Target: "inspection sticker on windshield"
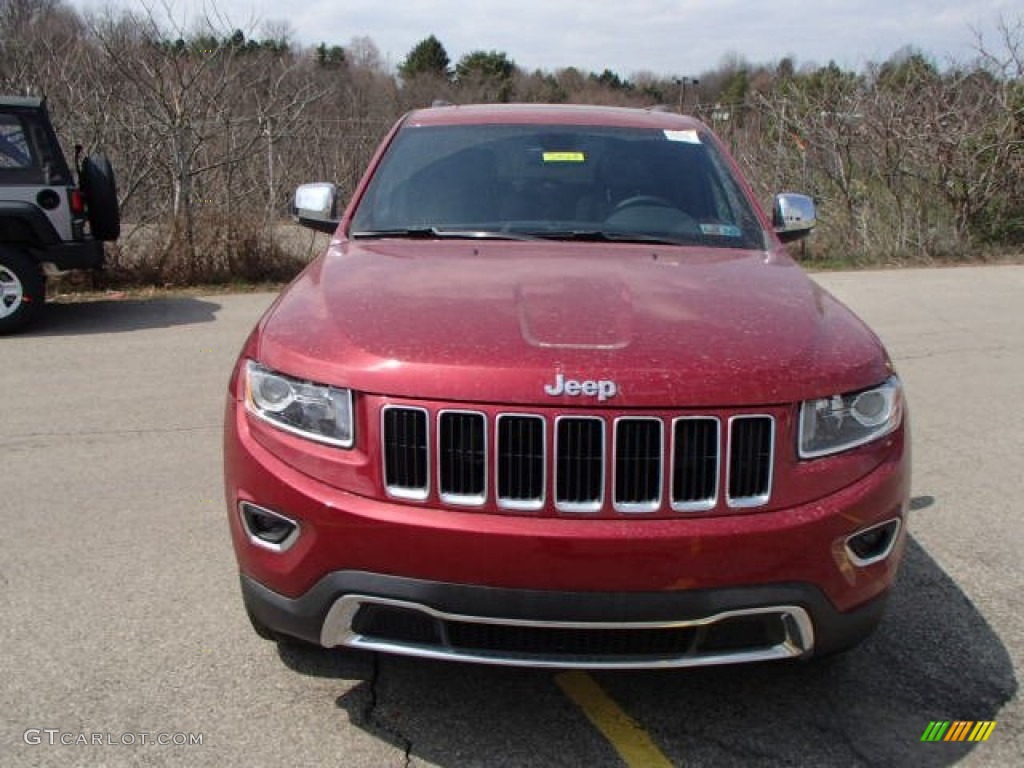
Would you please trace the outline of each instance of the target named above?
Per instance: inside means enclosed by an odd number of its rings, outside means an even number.
[[[727,237],[742,237],[742,232],[738,226],[733,225],[701,223],[700,228],[704,235]]]
[[[700,144],[701,142],[698,134],[696,130],[665,130],[664,135],[668,140],[693,144]]]
[[[543,162],[548,163],[581,163],[585,162],[585,153],[576,151],[545,151],[543,154]]]

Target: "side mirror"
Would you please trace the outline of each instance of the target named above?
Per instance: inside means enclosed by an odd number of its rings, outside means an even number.
[[[816,225],[816,211],[813,199],[806,195],[794,193],[782,193],[775,196],[773,211],[773,229],[783,243],[793,242],[807,236]]]
[[[319,231],[331,234],[335,231],[340,221],[337,211],[337,186],[332,183],[310,183],[301,185],[296,189],[292,211],[293,216],[300,225]]]

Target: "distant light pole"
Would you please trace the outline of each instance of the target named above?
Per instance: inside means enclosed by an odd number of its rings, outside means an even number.
[[[680,85],[678,108],[679,113],[682,114],[684,110],[686,89],[687,84],[695,86],[699,85],[699,79],[688,77],[678,77],[674,79],[675,84]]]

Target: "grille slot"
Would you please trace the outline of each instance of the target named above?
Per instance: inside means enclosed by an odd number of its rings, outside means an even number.
[[[414,609],[382,605],[373,603],[366,603],[359,607],[352,620],[352,630],[361,635],[379,638],[385,638],[395,642],[422,644],[440,644],[443,640],[440,623],[428,614]]]
[[[596,630],[535,626],[508,626],[459,622],[449,622],[446,627],[450,644],[455,651],[483,652],[537,657],[574,658],[620,658],[643,657],[656,658],[682,656],[692,653],[698,630],[690,627],[649,629],[608,629]]]
[[[672,507],[674,511],[699,511],[713,508],[717,502],[720,467],[720,425],[718,419],[701,417],[676,419],[673,423]]]
[[[450,504],[482,505],[486,498],[486,420],[482,412],[444,411],[439,414],[438,433],[438,483],[442,500]]]
[[[660,508],[663,470],[663,443],[662,420],[655,418],[620,418],[615,423],[615,466],[614,503],[617,510],[625,512],[651,512]]]
[[[399,498],[414,500],[425,500],[429,492],[429,477],[428,418],[425,409],[387,406],[382,410],[385,487],[389,495]]]
[[[571,512],[598,512],[603,504],[605,479],[604,474],[605,443],[603,419],[595,417],[559,417],[556,421],[555,501],[557,510]]]
[[[498,506],[506,509],[526,511],[540,509],[544,504],[546,479],[546,432],[544,419],[538,416],[507,414],[497,416],[497,456],[496,465]]]
[[[774,446],[774,420],[771,416],[735,416],[730,422],[729,476],[728,483],[728,504],[733,507],[750,507],[764,504],[770,495]]]

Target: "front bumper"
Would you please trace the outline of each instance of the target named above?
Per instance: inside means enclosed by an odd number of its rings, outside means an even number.
[[[849,613],[839,613],[814,585],[781,584],[744,588],[648,593],[559,592],[503,589],[442,583],[342,570],[326,575],[303,596],[291,600],[242,575],[242,597],[251,616],[271,631],[328,647],[341,646],[429,658],[504,665],[570,668],[667,668],[773,660],[831,653],[853,646],[868,636],[882,618],[887,592]]]
[[[887,459],[855,483],[821,500],[784,509],[731,515],[651,519],[565,519],[452,511],[358,496],[325,484],[280,461],[248,433],[246,416],[229,404],[225,438],[226,497],[246,604],[256,621],[273,631],[326,646],[341,645],[430,657],[513,664],[602,667],[692,665],[816,655],[855,645],[877,624],[903,552],[909,480],[909,452],[900,437]],[[243,525],[238,504],[248,501],[298,522],[300,533],[286,549],[256,545]],[[900,523],[885,556],[865,563],[852,558],[846,542],[851,535],[893,519]]]

